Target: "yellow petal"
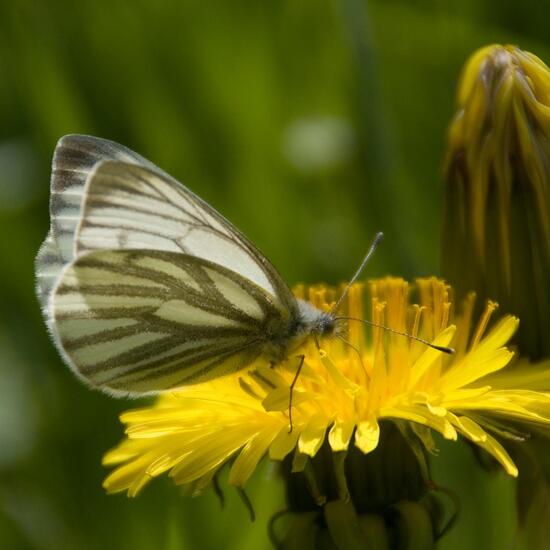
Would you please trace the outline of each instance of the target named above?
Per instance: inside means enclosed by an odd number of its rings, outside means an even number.
[[[209,470],[218,468],[237,451],[246,444],[249,439],[255,435],[256,429],[238,431],[232,430],[223,431],[221,430],[214,436],[210,436],[196,442],[191,453],[187,454],[178,465],[173,468],[170,475],[176,483],[181,484],[192,482],[206,474]]]
[[[348,379],[342,374],[340,370],[333,362],[328,356],[324,350],[320,350],[320,355],[321,361],[323,365],[327,370],[329,374],[334,381],[340,388],[349,392],[353,395],[359,390],[359,386]]]
[[[457,434],[451,423],[445,418],[433,415],[425,408],[418,406],[401,406],[399,407],[385,407],[380,410],[380,417],[389,418],[399,418],[425,425],[441,433],[446,439],[457,440]]]
[[[426,349],[420,357],[416,361],[411,370],[410,381],[410,387],[413,388],[419,381],[422,377],[431,367],[435,363],[442,359],[443,353],[430,347],[426,347]],[[454,337],[456,330],[456,326],[451,325],[441,332],[433,342],[434,345],[443,346],[448,346]]]
[[[467,436],[469,439],[477,444],[481,442],[486,442],[488,439],[488,434],[475,422],[469,418],[465,416],[460,416],[449,415],[453,417],[452,423],[460,430],[460,432]]]
[[[373,418],[368,420],[363,421],[358,424],[355,436],[355,444],[364,454],[371,452],[378,446],[380,435],[380,428],[377,420]]]
[[[276,388],[268,394],[266,398],[262,401],[262,405],[265,411],[283,411],[288,412],[290,401],[290,387],[286,385],[285,386]],[[312,396],[309,392],[299,389],[294,389],[292,396],[292,406],[294,407],[313,398],[318,398],[314,395]]]
[[[531,364],[524,360],[515,361],[513,367],[498,372],[483,379],[483,382],[495,387],[502,388],[520,388],[529,389],[537,391],[550,391],[550,359]]]
[[[133,485],[143,487],[142,482],[137,480],[142,480],[146,469],[152,459],[152,455],[150,453],[146,453],[139,458],[119,467],[115,470],[104,480],[103,485],[104,489],[110,493],[114,493],[127,490]],[[150,480],[150,475],[146,477]],[[137,493],[133,492],[134,496]]]
[[[514,355],[514,353],[503,348],[494,351],[492,354],[486,354],[482,361],[480,357],[473,354],[467,354],[462,361],[444,374],[441,376],[441,391],[447,393],[472,383],[480,378],[503,368],[510,362]]]
[[[470,436],[470,430],[464,432],[458,424],[457,429],[465,436],[484,449],[496,459],[504,468],[507,473],[516,478],[518,474],[518,470],[515,464],[509,455],[499,442],[487,433],[485,433],[486,440],[482,440],[472,439]]]
[[[489,333],[485,338],[483,338],[476,348],[476,353],[482,354],[488,351],[497,349],[505,345],[511,338],[517,330],[519,323],[519,319],[513,316],[509,315],[502,318],[499,322]]]
[[[260,432],[250,440],[240,452],[231,468],[229,476],[229,484],[240,487],[243,487],[261,459],[266,453],[277,432],[270,427]]]
[[[300,453],[307,455],[311,457],[315,455],[323,443],[328,422],[325,416],[317,415],[312,417],[305,429],[304,428],[300,435],[298,443],[298,448]]]
[[[274,439],[269,449],[269,455],[272,460],[283,460],[296,446],[298,440],[299,434],[298,430],[294,429],[290,434],[288,426],[283,426],[280,430],[276,437]]]
[[[347,450],[355,426],[355,422],[349,421],[336,421],[333,425],[329,433],[328,439],[332,450],[335,452],[343,451]]]

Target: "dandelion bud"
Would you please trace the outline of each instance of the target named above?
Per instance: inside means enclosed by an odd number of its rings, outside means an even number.
[[[550,340],[547,335],[550,325],[550,69],[534,55],[513,46],[492,45],[475,52],[465,65],[458,89],[458,110],[450,126],[446,168],[446,203],[443,244],[443,273],[461,295],[474,289],[480,297],[479,305],[487,298],[498,301],[503,311],[515,314],[522,320],[517,340],[522,354],[536,359],[550,355]]]
[[[517,341],[521,355],[537,361],[550,356],[550,175],[550,70],[538,57],[513,46],[491,45],[474,53],[464,68],[458,91],[458,110],[450,126],[446,170],[446,206],[443,242],[443,272],[462,296],[474,289],[482,298],[497,299],[503,311],[517,315],[521,320]],[[548,534],[545,520],[550,499],[549,468],[545,450],[547,442],[533,434],[530,441],[520,446],[509,445],[521,472],[518,487],[518,510],[524,533],[529,536],[528,548],[547,548]],[[510,372],[510,382],[546,392],[550,389],[550,382],[547,375],[548,361],[533,365],[520,360]]]

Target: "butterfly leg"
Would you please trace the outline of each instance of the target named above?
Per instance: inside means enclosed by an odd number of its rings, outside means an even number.
[[[297,381],[304,363],[305,359],[305,355],[303,354],[297,357],[301,360],[300,361],[297,370],[290,386],[289,397],[289,434],[293,431],[292,417],[292,409],[293,393],[294,387]]]
[[[318,336],[317,336],[314,332],[313,337],[317,350],[320,351],[321,349],[321,348]]]

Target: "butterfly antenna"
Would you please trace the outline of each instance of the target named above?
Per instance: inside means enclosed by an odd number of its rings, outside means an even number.
[[[335,321],[346,320],[356,321],[361,322],[370,326],[379,328],[398,335],[404,336],[408,338],[422,343],[433,349],[449,354],[454,354],[455,352],[454,348],[449,347],[445,346],[440,346],[432,343],[427,340],[417,336],[415,336],[405,332],[398,331],[389,327],[363,319],[352,317],[344,317],[335,317],[334,319]]]
[[[359,267],[351,279],[346,286],[344,290],[336,302],[332,307],[329,314],[334,314],[339,308],[343,301],[347,295],[351,287],[357,280],[361,275],[371,257],[375,251],[379,243],[383,237],[383,232],[378,232],[375,237],[366,255],[362,261]]]

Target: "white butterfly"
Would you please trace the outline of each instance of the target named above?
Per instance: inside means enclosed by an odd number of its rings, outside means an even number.
[[[335,312],[323,312],[295,298],[274,267],[242,233],[199,197],[141,156],[114,142],[82,135],[68,135],[59,140],[53,158],[50,208],[51,228],[36,258],[37,290],[47,324],[60,353],[72,370],[89,384],[116,394],[142,394],[201,382],[243,369],[260,357],[277,364],[310,336],[318,338],[335,333]]]
[[[206,381],[244,369],[260,358],[274,365],[284,360],[307,339],[335,335],[337,322],[353,318],[335,316],[350,287],[357,280],[382,236],[379,232],[354,276],[329,312],[321,311],[295,297],[272,265],[238,229],[191,191],[138,154],[111,141],[83,135],[67,135],[58,142],[53,158],[50,206],[51,228],[36,258],[37,292],[48,328],[63,359],[79,377],[91,385],[117,395],[140,395]],[[448,354],[452,349],[433,345],[418,337],[380,327],[417,340]],[[304,360],[303,354],[290,390],[295,383]],[[292,390],[289,396],[289,415],[291,414]]]

